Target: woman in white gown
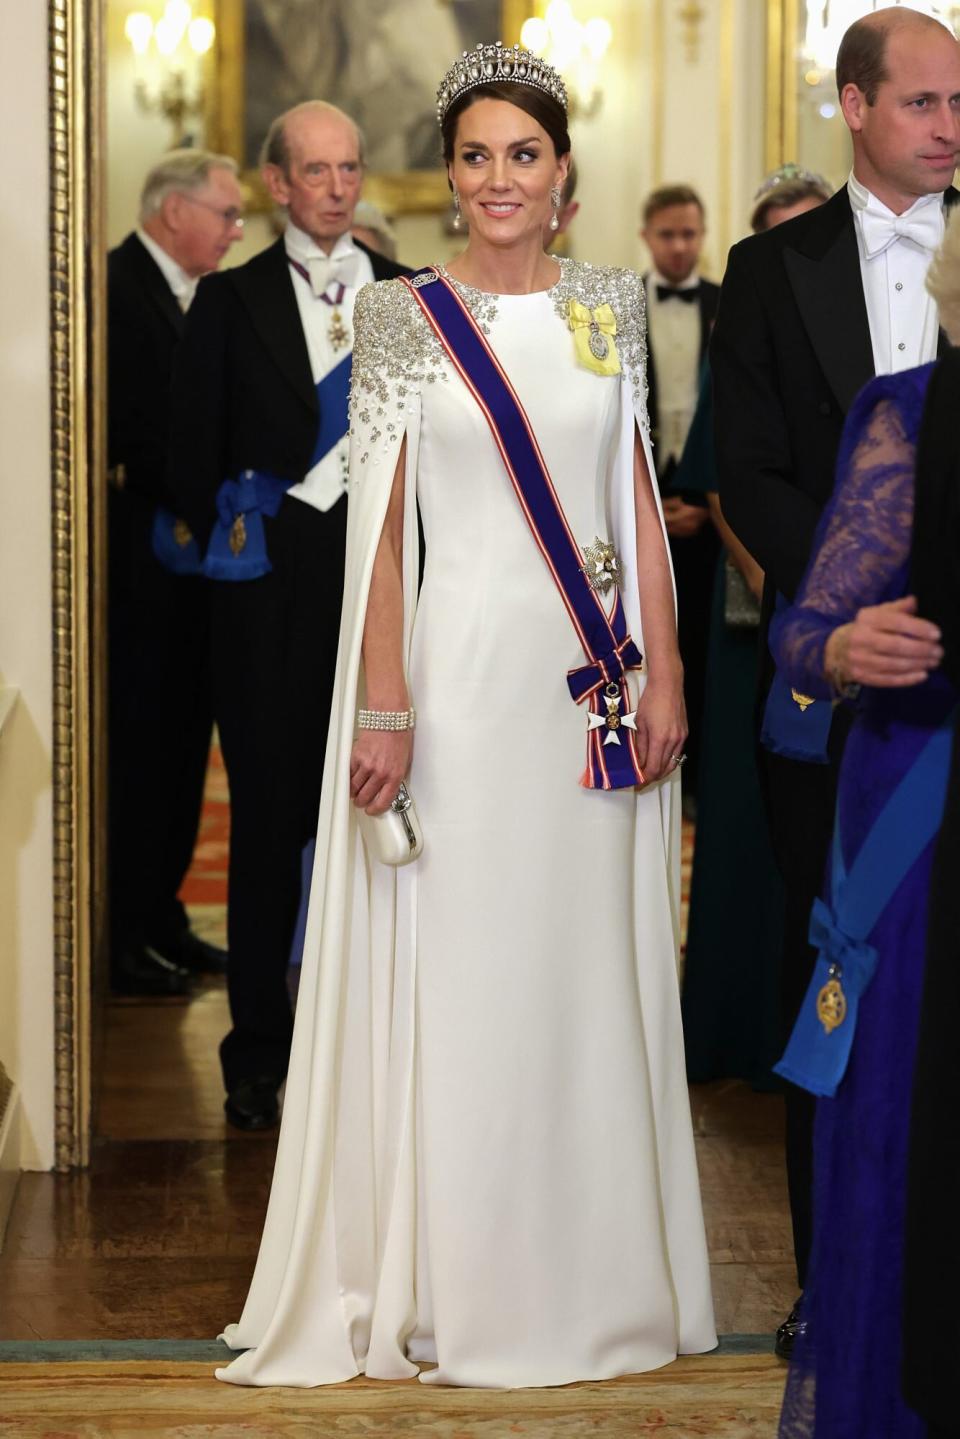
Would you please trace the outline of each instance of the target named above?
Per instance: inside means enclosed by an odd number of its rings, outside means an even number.
[[[468,248],[441,274],[477,322],[522,403],[578,545],[610,536],[621,558],[620,601],[646,663],[628,677],[636,707],[635,756],[648,783],[609,791],[578,785],[587,725],[565,679],[585,659],[548,566],[534,540],[486,418],[430,326],[413,287],[400,280],[364,288],[356,304],[346,595],[304,962],[276,1170],[258,1263],[242,1318],[223,1337],[240,1355],[217,1376],[239,1384],[320,1385],[360,1374],[392,1380],[418,1374],[423,1382],[498,1387],[564,1384],[651,1369],[716,1344],[676,990],[679,772],[685,730],[671,576],[646,435],[643,296],[636,274],[547,257],[540,243],[570,159],[562,81],[545,65],[521,80],[517,56],[492,46],[445,77],[439,100],[450,180],[469,225]],[[357,808],[382,813],[406,778],[426,836],[421,858],[398,870],[369,859],[358,831]],[[358,708],[398,725],[414,704],[417,731],[357,729]],[[417,499],[427,540],[425,574],[417,597]],[[588,348],[600,321],[607,340]]]

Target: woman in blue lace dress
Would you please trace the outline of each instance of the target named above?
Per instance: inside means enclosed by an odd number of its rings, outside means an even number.
[[[926,1423],[905,1405],[901,1391],[901,1315],[905,1195],[910,1107],[925,953],[926,919],[933,841],[897,873],[894,842],[872,866],[867,882],[885,906],[865,939],[876,953],[876,969],[860,1000],[849,1061],[833,1097],[818,1101],[815,1144],[815,1237],[802,1314],[806,1326],[794,1352],[780,1428],[780,1439],[929,1439]],[[906,591],[913,510],[916,444],[928,381],[933,364],[870,381],[850,411],[838,462],[837,488],[822,521],[811,564],[793,605],[775,622],[770,645],[792,684],[819,699],[861,687],[841,769],[835,841],[848,873],[892,794],[957,704],[957,691],[940,671],[940,631],[917,615],[915,601]],[[960,227],[954,225],[927,282],[955,342],[953,321],[960,313]],[[914,812],[942,811],[944,784],[924,784],[908,797]]]

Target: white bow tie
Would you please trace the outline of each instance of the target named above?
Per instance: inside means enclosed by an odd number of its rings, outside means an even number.
[[[940,204],[930,203],[901,216],[876,212],[867,207],[861,213],[862,234],[867,258],[873,258],[882,253],[899,238],[906,238],[925,250],[934,251],[940,244],[943,233],[942,209]]]
[[[339,284],[350,286],[355,279],[358,259],[357,251],[351,251],[334,257],[322,256],[307,258],[306,265],[314,295],[318,297],[325,295],[332,285]]]

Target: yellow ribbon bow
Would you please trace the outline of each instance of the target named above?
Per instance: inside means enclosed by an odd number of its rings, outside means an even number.
[[[574,337],[577,362],[595,373],[606,376],[620,374],[621,367],[614,339],[617,329],[615,317],[610,304],[603,304],[592,310],[572,298],[569,303],[568,323]]]

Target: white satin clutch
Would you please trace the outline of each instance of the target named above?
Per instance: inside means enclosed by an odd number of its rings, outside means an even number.
[[[370,858],[386,865],[397,867],[415,860],[423,849],[423,834],[413,800],[405,785],[401,783],[397,795],[389,808],[383,814],[372,816],[361,810],[358,815],[361,833]]]

